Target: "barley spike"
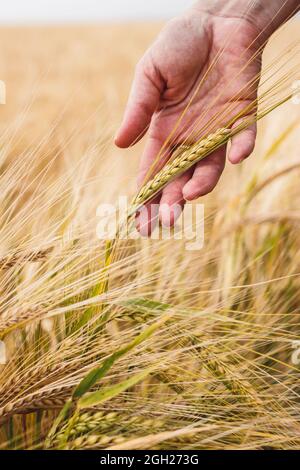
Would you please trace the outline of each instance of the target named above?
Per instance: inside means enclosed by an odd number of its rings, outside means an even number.
[[[186,171],[191,167],[211,153],[216,149],[227,142],[231,135],[231,130],[226,128],[220,128],[215,132],[199,142],[189,146],[184,145],[176,151],[176,157],[166,164],[163,169],[159,172],[147,183],[143,186],[132,202],[133,212],[137,212],[135,211],[146,202],[150,200],[171,181]]]

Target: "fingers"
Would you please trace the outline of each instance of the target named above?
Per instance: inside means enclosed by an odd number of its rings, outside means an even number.
[[[155,200],[156,204],[160,203],[159,214],[153,212],[150,218],[150,207],[148,210],[148,224],[144,224],[145,230],[144,232],[145,236],[150,235],[153,229],[149,222],[157,221],[158,215],[163,226],[173,226],[180,215],[186,201],[190,201],[203,196],[211,192],[217,184],[221,176],[225,166],[226,158],[226,147],[224,146],[197,164],[194,170],[190,170],[168,185],[163,191],[161,197]],[[232,163],[237,163],[242,161],[250,155],[254,149],[256,134],[256,125],[252,126],[233,138],[231,148],[229,154],[229,158]],[[161,147],[162,143],[160,140],[150,139],[143,157],[140,178],[141,184],[147,170],[151,166]],[[159,168],[163,166],[164,162],[169,158],[169,152],[160,163]]]
[[[232,138],[231,145],[228,155],[229,161],[233,164],[239,164],[251,155],[254,149],[257,133],[257,127],[256,123],[250,127],[244,130],[240,133],[236,135]],[[242,122],[240,121],[235,124],[234,127],[239,125]]]
[[[185,200],[183,196],[183,189],[184,187],[191,177],[193,173],[191,170],[186,173],[178,178],[173,182],[168,185],[163,191],[160,203],[159,216],[160,221],[162,225],[166,227],[170,227],[174,225],[179,217],[185,204]]]
[[[145,237],[150,236],[156,227],[159,219],[163,227],[172,227],[180,216],[186,202],[183,197],[183,189],[188,180],[191,178],[192,170],[178,178],[164,189],[161,196],[158,196],[149,203],[143,207],[142,211],[139,212],[136,223],[137,228],[141,235]]]
[[[171,183],[163,190],[161,198],[156,198],[155,204],[159,204],[159,219],[163,226],[169,227],[174,225],[181,213],[186,201],[194,200],[209,193],[214,189],[218,182],[224,169],[226,158],[226,149],[223,147],[215,152],[197,165],[195,169],[190,170]],[[152,213],[150,218],[150,206],[147,213],[144,216],[143,233],[146,237],[150,235],[154,226],[151,227],[149,220],[157,222],[157,208],[152,208]],[[146,222],[148,216],[148,225]]]
[[[159,219],[163,226],[169,227],[173,226],[180,214],[185,203],[182,191],[186,183],[194,172],[191,169],[189,172],[181,176],[164,188],[161,194],[148,204],[146,204],[146,209],[141,212],[137,218],[137,228],[143,236],[149,236],[154,229]],[[166,136],[157,132],[157,134],[150,134],[143,154],[141,159],[138,180],[138,186],[141,187],[151,178],[164,167],[171,155],[170,147],[163,148]],[[167,129],[166,124],[161,119],[157,119],[157,122],[153,123],[152,127],[158,129]]]
[[[160,200],[160,196],[158,196],[149,203],[145,205],[138,211],[136,219],[136,227],[142,237],[149,237],[156,227],[158,222],[159,206]]]
[[[226,154],[226,148],[222,147],[206,158],[202,161],[197,164],[192,177],[185,185],[183,188],[183,196],[185,200],[190,201],[196,199],[209,193],[214,189],[218,182],[220,178],[225,166]]]
[[[190,170],[172,182],[162,191],[162,195],[158,197],[147,206],[147,211],[140,215],[138,221],[138,229],[142,235],[149,236],[152,232],[158,220],[158,216],[162,225],[168,227],[173,226],[180,215],[186,201],[193,200],[205,195],[213,190],[217,184],[224,169],[226,157],[226,150],[225,146],[216,151],[211,155],[197,165],[195,169]],[[158,153],[162,143],[157,140],[150,140],[147,145],[145,153],[142,159],[142,165],[139,180],[140,186],[145,180],[145,174],[153,162]],[[169,152],[160,163],[160,167],[163,166],[165,160],[169,158]],[[159,205],[159,214],[158,211],[158,203]]]
[[[159,104],[160,98],[164,90],[164,81],[156,69],[148,55],[137,65],[135,76],[129,98],[124,116],[123,121],[115,137],[115,144],[121,148],[126,148],[135,143],[144,135],[148,128],[152,117]]]

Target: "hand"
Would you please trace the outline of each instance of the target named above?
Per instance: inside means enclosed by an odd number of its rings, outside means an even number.
[[[125,148],[135,143],[148,131],[148,141],[141,161],[138,181],[141,186],[149,175],[149,171],[169,136],[176,131],[162,153],[163,157],[155,167],[155,172],[159,170],[170,156],[174,146],[186,141],[192,143],[198,140],[201,132],[215,117],[219,117],[213,128],[221,127],[232,117],[245,108],[256,98],[259,74],[261,66],[258,37],[261,31],[255,24],[246,18],[231,16],[221,16],[198,8],[194,8],[182,16],[170,22],[136,67],[135,77],[123,122],[115,140],[117,146]],[[222,147],[189,171],[167,186],[153,202],[160,203],[159,217],[163,225],[173,225],[178,211],[166,210],[167,206],[184,205],[186,201],[193,200],[208,193],[214,189],[224,169],[226,157],[226,148]],[[232,139],[228,159],[232,164],[240,163],[252,153],[255,144],[256,128],[252,126]],[[143,220],[139,220],[139,228],[142,234],[147,235],[151,232],[150,224],[143,213]],[[198,122],[197,131],[191,134],[191,129]],[[177,124],[188,105],[188,110],[183,119]],[[202,79],[203,83],[197,92],[197,87]]]

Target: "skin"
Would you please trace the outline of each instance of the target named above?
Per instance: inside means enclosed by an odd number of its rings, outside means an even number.
[[[147,142],[141,159],[138,180],[139,187],[170,158],[174,145],[179,145],[188,139],[189,144],[197,141],[201,135],[201,131],[216,115],[220,116],[214,128],[220,127],[226,123],[228,119],[247,107],[256,97],[261,67],[261,56],[262,46],[270,35],[287,17],[295,6],[295,2],[290,2],[290,8],[280,12],[270,28],[270,21],[278,11],[279,4],[284,3],[276,0],[272,4],[275,12],[265,10],[264,2],[258,2],[258,10],[246,15],[238,11],[238,3],[232,2],[232,10],[224,0],[210,1],[202,0],[180,17],[170,21],[138,64],[123,121],[115,139],[116,146],[126,148],[134,144],[147,132]],[[174,224],[178,214],[177,205],[183,208],[186,201],[194,200],[211,192],[217,184],[224,169],[227,151],[228,160],[233,164],[242,163],[252,152],[255,145],[256,127],[252,126],[233,138],[228,150],[224,147],[216,151],[189,171],[167,186],[152,203],[159,204],[159,217],[162,224],[166,226]],[[150,204],[147,211],[140,213],[137,225],[142,235],[149,235],[154,226],[150,222]],[[174,129],[177,129],[171,140],[165,147],[158,164],[153,167],[159,152]],[[191,135],[191,129],[198,121],[198,132]],[[188,110],[178,126],[178,121],[189,104]],[[200,90],[196,88],[204,77]],[[224,109],[229,110],[223,117]],[[222,9],[226,3],[226,9]]]

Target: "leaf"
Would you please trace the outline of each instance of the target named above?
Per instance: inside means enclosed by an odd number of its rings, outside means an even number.
[[[122,382],[113,386],[105,388],[101,390],[88,394],[80,399],[78,403],[78,407],[82,409],[96,406],[103,402],[111,399],[115,397],[124,391],[132,387],[146,378],[154,369],[154,367],[152,367]]]
[[[54,422],[50,430],[46,439],[45,444],[46,448],[52,447],[51,446],[52,440],[56,433],[57,429],[61,422],[65,420],[67,417],[73,405],[72,401],[68,400],[60,412],[58,416]]]
[[[126,346],[117,351],[104,361],[102,365],[90,371],[88,375],[82,380],[76,388],[73,393],[73,399],[77,399],[81,397],[91,389],[100,379],[104,377],[111,368],[116,361],[147,339],[161,326],[169,319],[171,315],[167,314],[161,319],[157,322],[151,325],[147,328],[131,342]]]
[[[92,370],[88,374],[79,384],[76,388],[73,393],[73,398],[79,398],[89,391],[92,386],[103,377],[104,377],[109,370],[117,359],[121,358],[120,351],[118,351],[104,361],[103,365]]]

